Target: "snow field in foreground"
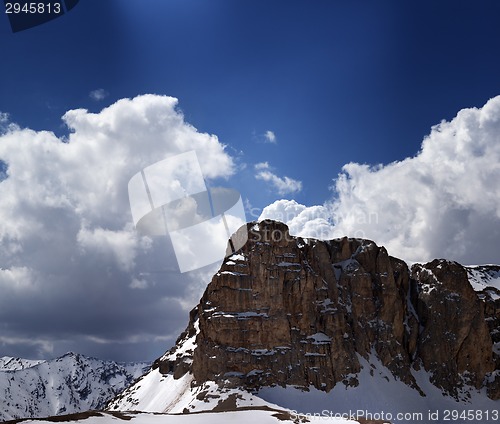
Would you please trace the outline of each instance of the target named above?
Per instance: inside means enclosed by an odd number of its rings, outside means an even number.
[[[281,413],[274,411],[252,410],[246,411],[222,412],[221,413],[207,412],[192,414],[177,415],[140,413],[136,414],[123,414],[128,417],[121,419],[112,415],[103,413],[100,417],[90,417],[86,419],[75,421],[86,424],[117,424],[122,421],[122,422],[134,424],[224,424],[228,423],[247,424],[294,424],[293,417],[285,418]],[[322,417],[320,421],[329,424],[354,424],[356,421],[342,419]],[[22,421],[26,424],[51,424],[54,422],[44,421],[30,421]]]

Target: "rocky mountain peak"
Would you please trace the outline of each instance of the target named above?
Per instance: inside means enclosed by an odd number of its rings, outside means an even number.
[[[462,386],[489,387],[491,397],[498,398],[499,394],[493,383],[496,369],[492,338],[484,314],[485,306],[469,283],[466,269],[455,262],[437,260],[425,265],[415,264],[410,271],[405,262],[390,256],[385,249],[368,240],[346,238],[323,241],[290,236],[287,226],[279,222],[265,221],[247,225],[248,242],[240,251],[226,259],[207,288],[198,306],[191,314],[191,323],[185,335],[197,333],[195,348],[172,359],[171,354],[156,362],[162,372],[174,372],[179,377],[188,371],[192,372],[196,382],[215,381],[257,389],[262,386],[277,385],[312,386],[328,392],[337,384],[358,385],[357,376],[360,370],[360,357],[367,358],[374,354],[399,380],[420,391],[411,371],[422,367],[432,374],[432,383],[451,396],[459,397]]]
[[[189,325],[172,349],[156,361],[151,372],[125,391],[109,405],[112,410],[141,409],[160,412],[180,410],[177,399],[186,399],[182,411],[194,410],[226,390],[242,389],[259,394],[270,388],[288,387],[326,392],[336,391],[340,385],[355,391],[369,380],[386,379],[391,394],[403,390],[422,411],[437,404],[418,400],[430,394],[448,399],[450,406],[473,399],[500,400],[500,368],[499,299],[491,282],[499,275],[489,267],[464,267],[456,262],[436,260],[426,264],[414,264],[410,270],[405,262],[389,255],[386,249],[369,240],[346,238],[324,241],[290,236],[287,225],[272,221],[247,224],[248,241],[242,249],[226,258],[208,286],[197,307],[191,311]],[[398,405],[389,406],[391,399],[381,396],[389,407],[397,411]]]
[[[417,311],[420,324],[418,355],[425,369],[431,371],[433,383],[452,393],[466,383],[478,388],[482,386],[485,376],[495,370],[492,339],[484,314],[484,305],[469,282],[466,269],[458,263],[444,260],[435,260],[425,265],[416,264],[412,268],[412,276],[417,286],[418,292]]]

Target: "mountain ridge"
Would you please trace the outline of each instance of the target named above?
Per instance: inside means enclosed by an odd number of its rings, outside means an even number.
[[[106,402],[132,383],[145,372],[149,369],[149,364],[143,363],[123,364],[112,361],[105,361],[72,352],[69,352],[59,357],[51,360],[27,360],[19,358],[3,357],[0,369],[0,421],[27,418],[39,418],[102,408]]]
[[[287,225],[272,221],[247,224],[249,241],[241,250],[226,258],[208,286],[198,306],[191,311],[188,327],[171,350],[154,362],[152,370],[108,405],[110,410],[126,410],[138,407],[160,412],[171,411],[172,407],[159,399],[145,396],[146,378],[155,380],[156,393],[162,392],[162,385],[188,380],[183,391],[169,399],[169,393],[163,396],[172,404],[178,398],[191,399],[184,403],[183,411],[197,410],[199,398],[211,392],[199,389],[207,385],[218,387],[220,392],[242,388],[255,395],[275,386],[307,391],[313,389],[327,394],[342,386],[353,392],[360,389],[361,374],[392,381],[409,389],[408,395],[421,409],[434,406],[439,392],[450,406],[497,405],[500,397],[499,346],[498,334],[500,306],[493,286],[474,291],[468,270],[456,262],[440,259],[424,264],[414,264],[411,269],[401,260],[390,256],[385,249],[368,240],[346,238],[324,241],[290,236]],[[379,402],[392,402],[380,394]],[[433,396],[426,400],[426,391]]]
[[[46,360],[36,360],[14,357],[4,356],[0,358],[0,371],[13,371],[20,370],[32,367],[41,363],[46,362]]]
[[[111,413],[129,414],[131,410],[176,417],[224,411],[230,413],[265,410],[282,411],[285,422],[297,421],[299,414],[339,413],[361,422],[384,411],[386,422],[408,422],[397,416],[397,410],[421,415],[433,410],[456,409],[499,410],[500,393],[500,265],[465,266],[443,259],[408,266],[404,261],[389,255],[386,249],[369,240],[346,238],[324,241],[290,236],[287,225],[273,221],[263,221],[245,226],[249,241],[244,247],[224,260],[196,307],[190,311],[188,327],[178,338],[174,346],[154,362],[150,370],[106,403],[105,410]],[[108,422],[106,413],[95,422]],[[75,354],[69,353],[63,357],[72,358]]]

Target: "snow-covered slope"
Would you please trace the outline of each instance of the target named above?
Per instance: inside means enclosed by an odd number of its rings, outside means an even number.
[[[29,418],[44,417],[102,408],[104,404],[149,369],[148,364],[141,363],[133,364],[121,364],[111,361],[103,361],[72,353],[68,354],[53,360],[36,363],[19,359],[5,359],[2,363],[7,370],[0,370],[0,421],[19,418]]]
[[[175,414],[212,411],[233,410],[244,408],[260,408],[283,409],[278,406],[263,400],[247,391],[235,388],[220,387],[214,382],[208,381],[200,385],[192,385],[193,377],[189,371],[177,379],[173,373],[161,374],[159,367],[154,367],[109,403],[106,409],[110,411],[138,411]],[[159,361],[170,361],[189,365],[192,360],[192,355],[196,346],[196,337],[199,331],[198,321],[195,321],[192,334],[187,333],[178,340],[176,346],[161,357]]]
[[[429,422],[444,424],[448,422],[472,423],[477,424],[497,421],[494,417],[500,418],[500,402],[489,399],[484,390],[477,390],[465,385],[459,401],[445,394],[430,382],[430,375],[422,368],[412,373],[425,396],[394,377],[390,371],[382,365],[374,354],[369,359],[359,358],[363,368],[357,376],[359,382],[357,386],[337,385],[334,389],[327,393],[311,387],[306,391],[290,386],[285,388],[277,386],[261,388],[257,395],[264,400],[295,411],[300,414],[311,415],[317,414],[347,416],[357,419],[374,419],[395,424]],[[484,414],[464,419],[452,419],[451,411],[458,413],[470,411]]]
[[[338,383],[329,393],[310,386],[307,390],[302,387],[271,385],[250,392],[230,384],[226,386],[222,380],[217,383],[210,381],[194,384],[190,368],[193,361],[193,354],[198,347],[196,338],[200,331],[199,318],[192,313],[192,319],[184,335],[180,337],[175,347],[158,360],[156,366],[133,385],[128,388],[108,405],[109,411],[141,411],[173,414],[194,413],[208,417],[208,413],[221,410],[236,411],[247,409],[271,408],[291,411],[292,417],[299,413],[312,415],[311,422],[317,419],[328,421],[329,417],[350,417],[354,419],[377,419],[381,422],[402,423],[427,422],[445,423],[449,421],[474,423],[495,422],[500,416],[500,400],[491,400],[484,389],[477,389],[467,383],[466,374],[462,375],[464,384],[458,384],[456,397],[432,384],[432,372],[427,372],[422,365],[417,364],[411,370],[416,386],[409,386],[382,364],[375,351],[367,357],[357,354],[361,368],[360,372],[352,375],[353,385]],[[468,267],[469,279],[477,291],[496,290],[495,284],[500,275],[492,266],[484,267]],[[489,374],[486,378],[494,378],[497,372]],[[464,410],[466,414],[466,420],[461,419]],[[469,414],[474,410],[474,418]]]
[[[500,266],[496,265],[477,265],[465,267],[468,274],[469,281],[476,292],[481,292],[487,290],[494,301],[500,298]]]
[[[4,356],[0,358],[0,371],[5,371],[12,370],[10,371],[20,370],[32,367],[46,361],[42,360],[34,360]]]
[[[125,421],[134,424],[210,424],[214,423],[221,424],[235,423],[242,424],[254,424],[257,422],[260,424],[296,424],[299,422],[308,422],[303,419],[298,422],[298,417],[285,411],[264,409],[253,409],[228,412],[207,412],[195,414],[186,414],[182,415],[170,414],[159,414],[137,413],[128,412],[126,413],[102,413],[98,412],[84,415],[89,415],[91,416],[68,417],[67,421],[89,424],[115,424],[118,422]],[[340,418],[328,417],[321,417],[321,422],[328,424],[355,424],[355,422],[350,420]],[[36,421],[28,420],[22,422],[27,424],[31,423],[36,424],[49,424],[54,421]]]
[[[195,408],[193,404],[198,404],[197,395],[203,390],[191,390],[192,374],[189,372],[177,380],[172,373],[162,374],[159,368],[153,365],[153,369],[143,376],[133,385],[126,389],[107,406],[110,411],[126,411],[131,410],[149,412],[157,412],[182,413],[185,408],[190,409],[203,410],[212,409],[212,402],[205,404],[201,403],[202,408]],[[198,321],[194,326],[195,331],[191,335],[187,334],[181,336],[174,347],[159,359],[163,361],[174,360],[185,362],[188,366],[192,361],[192,355],[196,346],[196,337],[199,331]]]
[[[436,380],[436,373],[441,371],[433,363],[446,364],[448,359],[437,354],[450,351],[449,347],[466,325],[456,329],[443,348],[428,349],[424,359],[432,365],[428,368],[422,359],[411,356],[412,364],[407,374],[390,369],[390,361],[383,362],[380,346],[387,344],[387,339],[379,337],[386,326],[377,321],[379,349],[345,352],[347,358],[356,358],[361,367],[351,370],[327,392],[312,379],[303,384],[287,380],[285,388],[276,380],[253,386],[241,384],[239,364],[232,356],[242,345],[228,343],[227,355],[206,354],[206,343],[218,333],[248,331],[247,323],[254,312],[235,296],[228,318],[241,317],[234,326],[224,329],[218,324],[210,334],[200,311],[209,312],[218,305],[207,298],[191,312],[188,328],[178,339],[176,346],[156,361],[151,369],[107,404],[105,413],[84,414],[67,419],[90,424],[105,424],[126,418],[138,423],[198,423],[227,422],[252,423],[258,420],[264,423],[303,421],[297,417],[299,413],[312,416],[310,422],[317,420],[339,423],[365,419],[392,423],[437,422],[465,422],[469,423],[498,422],[500,402],[497,392],[500,372],[497,367],[481,375],[479,383],[470,385],[470,368],[458,372],[454,381],[447,370],[441,380]],[[463,268],[458,264],[445,261],[434,261],[420,266],[413,274],[420,285],[413,288],[438,296],[434,304],[422,295],[416,308],[414,303],[407,305],[410,317],[423,318],[413,324],[407,319],[404,324],[421,333],[440,304],[462,316],[468,314],[475,320],[474,311],[480,309],[483,328],[489,353],[493,336],[500,327],[497,314],[500,296],[500,266],[466,266],[468,278],[483,306],[475,297],[467,282]],[[116,388],[115,394],[127,384],[127,378],[115,372],[103,371],[113,377],[103,377],[97,363],[76,367],[80,371],[68,378],[53,378],[68,368],[53,361],[15,372],[25,372],[25,392],[12,390],[9,405],[22,399],[39,398],[37,410],[24,410],[24,414],[40,416],[102,407],[105,398]],[[342,357],[333,355],[331,362],[312,364],[312,358],[327,356],[320,352],[315,355],[306,354],[292,363],[316,372],[337,366]],[[255,362],[250,362],[254,368],[245,371],[246,375],[254,375],[272,370],[283,374],[287,369],[281,357],[272,358],[277,368],[258,368],[267,358],[257,349]],[[301,352],[302,344],[321,345],[331,340],[315,327],[308,336],[287,347]],[[232,364],[233,368],[221,367],[220,378],[199,370],[200,357],[218,360],[220,365]],[[465,299],[472,299],[468,308],[453,300],[463,287],[467,287]],[[317,302],[311,304],[322,306],[318,313],[324,315],[332,300]],[[6,357],[5,367],[28,367],[29,363],[17,363]],[[443,321],[439,312],[432,322],[432,329],[438,328]],[[360,273],[359,279],[355,274],[345,285],[359,283],[366,273]],[[409,303],[412,291],[407,286],[402,299]],[[338,354],[338,348],[349,335],[344,331],[343,337],[332,352]],[[500,354],[500,342],[494,338],[494,352]],[[401,350],[394,349],[390,356],[401,359]],[[273,334],[281,329],[278,323],[265,334]],[[470,355],[483,352],[476,342]],[[420,342],[409,337],[398,344]],[[292,263],[278,259],[276,267]],[[386,256],[367,255],[365,261]],[[363,318],[366,310],[362,308],[356,319]],[[337,282],[343,278],[340,271],[334,276]],[[266,287],[267,280],[261,284],[260,296]],[[304,302],[303,290],[296,303]],[[356,341],[362,342],[364,335],[358,333]],[[230,281],[222,281],[220,287],[229,286]],[[346,316],[352,316],[352,308],[348,307]],[[370,285],[365,298],[371,299]],[[256,290],[256,281],[252,279],[252,290]],[[343,305],[339,296],[336,306]],[[459,347],[460,353],[465,349],[463,343]],[[310,315],[315,319],[316,308]],[[453,394],[447,385],[453,385]],[[422,352],[426,346],[418,345]],[[441,276],[442,269],[449,270]],[[37,374],[27,374],[36,369]],[[489,330],[483,324],[488,322]]]
[[[492,418],[499,417],[500,403],[488,398],[484,391],[464,390],[462,401],[458,401],[444,394],[430,383],[428,374],[422,369],[414,374],[419,385],[425,393],[425,397],[396,378],[374,357],[368,361],[360,357],[364,369],[357,376],[360,385],[353,387],[348,387],[339,384],[331,391],[327,393],[311,387],[307,390],[290,386],[285,388],[277,386],[263,388],[256,394],[237,389],[228,389],[219,387],[213,382],[206,382],[200,386],[191,387],[192,376],[188,373],[176,381],[171,374],[161,375],[158,369],[152,371],[139,381],[123,400],[110,406],[114,410],[139,410],[158,413],[179,414],[184,413],[183,418],[173,422],[192,423],[187,417],[193,413],[205,417],[206,422],[221,422],[222,415],[208,414],[214,411],[236,411],[233,419],[239,418],[236,422],[245,422],[246,416],[238,413],[245,410],[257,411],[262,408],[277,410],[285,410],[294,418],[303,415],[327,422],[346,422],[342,420],[334,421],[332,417],[356,420],[365,419],[374,419],[395,424],[401,423],[426,422],[446,423],[446,413],[474,410]],[[473,419],[466,422],[478,424],[488,420]],[[249,419],[265,419],[249,414]],[[165,415],[165,420],[160,422],[169,423]],[[432,413],[432,421],[428,416]]]
[[[443,393],[430,382],[430,375],[423,368],[412,372],[425,397],[416,389],[410,387],[394,377],[390,371],[382,365],[374,354],[368,359],[358,356],[363,368],[356,376],[359,384],[355,386],[338,385],[328,393],[318,390],[311,386],[306,390],[292,386],[282,387],[278,386],[261,388],[257,393],[250,393],[241,389],[219,387],[215,382],[208,381],[199,386],[191,385],[193,378],[189,372],[176,380],[172,373],[162,374],[158,368],[150,371],[108,405],[109,411],[139,411],[174,414],[203,412],[206,422],[221,422],[221,415],[207,414],[214,411],[240,411],[248,409],[257,410],[262,408],[288,411],[293,419],[301,415],[309,416],[311,420],[319,420],[327,422],[348,422],[343,420],[336,421],[332,418],[374,419],[395,424],[401,423],[426,422],[446,423],[446,411],[478,411],[491,417],[499,416],[500,402],[489,399],[484,390],[478,390],[464,385],[459,402]],[[175,348],[166,354],[162,359],[190,361],[192,351],[196,346],[195,341],[196,333],[180,341]],[[245,423],[246,415],[236,415],[239,422]],[[188,415],[177,421],[191,424]],[[486,420],[475,419],[466,421],[472,423],[481,423]],[[165,415],[165,420],[160,422],[169,423]],[[255,418],[265,421],[264,417]],[[433,414],[430,420],[429,413]]]
[[[135,384],[132,388],[128,389],[116,400],[107,407],[108,411],[127,411],[131,410],[138,411],[175,414],[186,413],[194,413],[211,411],[234,410],[244,408],[256,408],[263,407],[276,408],[280,407],[264,400],[244,390],[220,387],[214,382],[209,381],[197,386],[191,387],[192,375],[188,373],[176,380],[172,374],[162,375],[156,368],[150,372]]]

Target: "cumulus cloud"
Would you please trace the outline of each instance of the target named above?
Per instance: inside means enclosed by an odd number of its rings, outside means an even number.
[[[143,168],[162,159],[195,149],[204,176],[209,179],[226,178],[234,173],[234,162],[216,136],[203,133],[184,121],[183,115],[177,110],[177,100],[167,96],[145,95],[130,99],[122,99],[96,114],[82,109],[68,111],[63,118],[70,131],[68,138],[60,139],[52,133],[9,126],[0,137],[0,161],[6,164],[5,178],[0,180],[0,318],[3,333],[0,343],[5,354],[37,356],[37,350],[43,356],[47,346],[54,345],[54,355],[77,349],[83,353],[123,360],[153,358],[165,349],[165,339],[173,342],[187,322],[186,308],[193,307],[214,270],[214,265],[190,274],[180,274],[169,238],[152,238],[139,235],[133,227],[127,188],[129,179]],[[23,340],[38,341],[23,344]]]
[[[331,212],[327,207],[319,205],[310,207],[300,204],[294,200],[287,200],[283,199],[274,202],[263,209],[258,220],[270,219],[287,223],[289,227],[290,233],[297,236],[321,239],[331,239],[340,236],[340,233],[336,232],[332,222]]]
[[[2,112],[0,110],[0,135],[6,132],[9,128],[12,129],[17,128],[16,124],[10,122],[10,116],[8,113]],[[1,174],[2,168],[2,163],[0,159],[0,172]],[[0,174],[0,179],[1,179],[1,175]]]
[[[108,97],[109,93],[105,90],[101,88],[99,89],[97,89],[90,92],[89,95],[90,98],[95,101],[101,101]]]
[[[257,133],[256,131],[253,131],[252,136],[253,140],[257,143],[262,144],[277,144],[278,140],[275,132],[271,130],[266,130],[265,132],[261,133],[262,132]]]
[[[275,144],[277,143],[277,139],[275,134],[273,131],[269,130],[265,132],[264,136],[265,140],[269,143]]]
[[[462,109],[450,122],[444,121],[432,128],[430,134],[424,139],[420,150],[416,156],[386,165],[370,166],[365,164],[351,163],[344,166],[333,187],[335,194],[334,199],[319,207],[307,208],[281,201],[269,206],[263,211],[262,218],[283,215],[295,234],[314,236],[320,234],[339,236],[344,235],[369,238],[387,247],[393,255],[416,261],[429,260],[436,257],[444,257],[466,263],[499,263],[500,230],[500,97],[494,97],[481,108]],[[308,212],[314,216],[311,220],[303,219]],[[289,210],[300,212],[286,215]],[[319,212],[322,219],[313,214]]]
[[[255,172],[256,170],[255,178],[269,183],[278,193],[280,195],[284,195],[292,193],[300,192],[302,189],[302,182],[291,178],[286,176],[280,177],[273,173],[270,166],[267,161],[266,162],[258,163],[254,166]]]

